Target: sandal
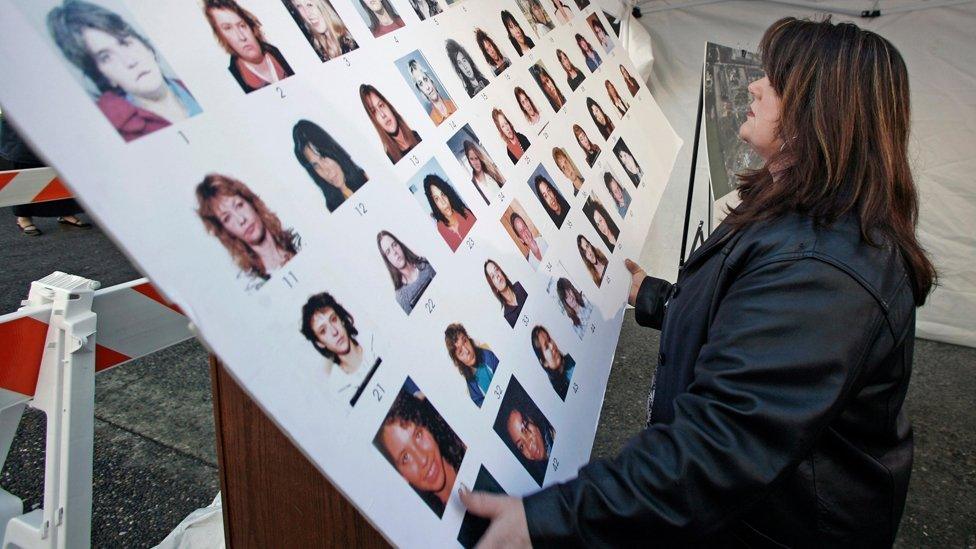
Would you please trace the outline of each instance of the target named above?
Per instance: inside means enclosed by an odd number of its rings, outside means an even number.
[[[74,220],[70,220],[65,217],[58,217],[57,220],[58,224],[66,225],[77,228],[81,228],[86,229],[91,227],[91,224],[87,223],[76,218]]]
[[[42,233],[33,223],[23,226],[19,223],[17,223],[17,227],[21,230],[22,234],[29,236],[38,236],[42,234]]]

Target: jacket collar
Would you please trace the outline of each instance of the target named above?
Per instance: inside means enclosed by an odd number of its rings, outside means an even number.
[[[730,227],[722,222],[711,234],[700,247],[693,252],[686,260],[681,269],[687,268],[701,261],[708,256],[723,243],[727,242],[733,234]]]

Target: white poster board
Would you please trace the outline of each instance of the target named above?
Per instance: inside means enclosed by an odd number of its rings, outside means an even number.
[[[0,0],[0,102],[35,148],[65,179],[89,212],[166,295],[188,315],[231,374],[293,441],[390,541],[403,546],[445,546],[477,539],[457,497],[458,483],[520,495],[571,477],[589,456],[630,281],[622,259],[638,255],[681,144],[602,17],[588,2],[389,0],[150,0]]]

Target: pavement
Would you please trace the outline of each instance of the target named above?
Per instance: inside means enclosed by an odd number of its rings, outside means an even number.
[[[189,341],[100,374],[96,379],[93,524],[93,547],[151,547],[163,539],[189,512],[209,504],[219,489],[207,355],[195,341]],[[973,349],[918,339],[916,349],[914,375],[905,406],[915,427],[915,462],[907,505],[895,547],[976,547],[976,353]],[[97,228],[85,231],[58,227],[53,220],[35,220],[45,235],[31,239],[20,235],[9,212],[0,212],[0,313],[14,311],[26,294],[29,282],[57,270],[88,277],[108,286],[140,277],[127,260]],[[644,424],[646,397],[657,354],[658,332],[637,327],[629,313],[622,331],[593,450],[594,458],[612,457]],[[26,412],[0,478],[0,486],[25,500],[26,509],[38,508],[42,498],[44,415],[35,411]]]

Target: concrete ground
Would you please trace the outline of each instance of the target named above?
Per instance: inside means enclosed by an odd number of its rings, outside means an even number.
[[[192,340],[99,375],[96,379],[93,547],[148,547],[156,544],[191,511],[208,504],[219,490],[207,361],[204,350]],[[916,455],[908,502],[899,534],[897,547],[976,547],[976,375],[976,350],[918,339],[914,375],[906,406],[915,427]],[[0,214],[0,313],[14,311],[26,294],[28,283],[57,269],[97,280],[106,286],[137,278],[138,274],[101,232],[61,229],[51,220],[36,220],[44,235],[33,239],[21,236],[10,213]],[[657,351],[657,332],[638,328],[630,315],[624,323],[594,449],[594,457],[609,457],[643,426],[645,400]],[[42,493],[44,415],[28,411],[0,476],[0,486],[23,498],[28,509],[39,507]]]

